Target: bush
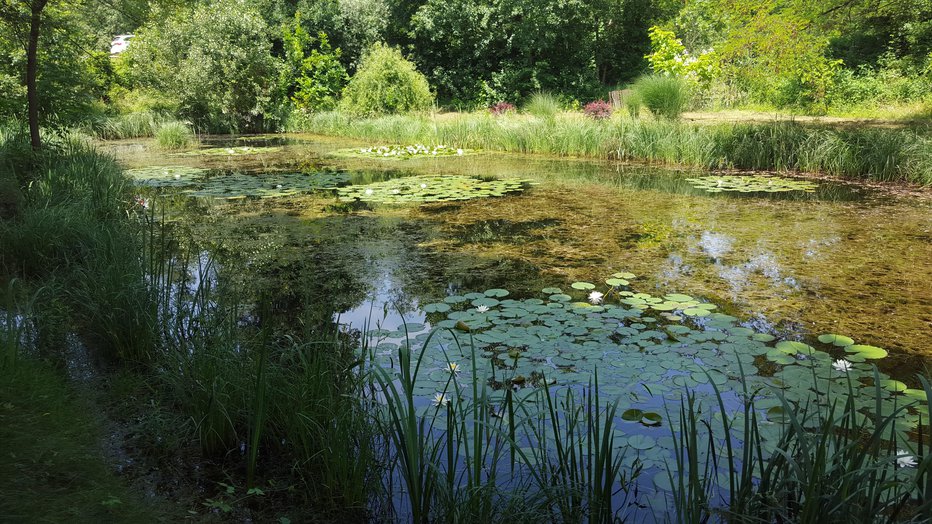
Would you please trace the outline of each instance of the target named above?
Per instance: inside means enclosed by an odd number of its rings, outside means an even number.
[[[582,109],[585,115],[596,120],[607,119],[611,117],[613,111],[612,104],[600,99],[589,103]]]
[[[633,89],[635,94],[651,113],[658,117],[674,120],[678,119],[689,103],[690,97],[689,89],[683,80],[672,76],[660,75],[641,76],[635,83]]]
[[[352,114],[368,116],[426,110],[430,108],[434,100],[426,78],[416,70],[414,64],[405,59],[399,50],[382,44],[375,44],[363,59],[357,71],[344,90],[341,109]]]
[[[502,115],[506,113],[515,111],[516,109],[514,105],[504,101],[501,101],[489,108],[490,113],[496,116]]]
[[[156,142],[159,148],[165,150],[177,150],[187,148],[193,141],[193,134],[188,125],[182,122],[175,121],[161,124],[157,129],[155,133]]]
[[[532,115],[540,118],[553,119],[562,109],[559,100],[554,96],[549,93],[543,92],[539,92],[532,95],[524,107],[525,111]]]

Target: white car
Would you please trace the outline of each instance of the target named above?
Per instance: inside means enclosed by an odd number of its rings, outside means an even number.
[[[110,55],[115,55],[119,54],[125,51],[128,47],[129,40],[135,35],[129,34],[125,34],[123,35],[117,35],[111,43]]]

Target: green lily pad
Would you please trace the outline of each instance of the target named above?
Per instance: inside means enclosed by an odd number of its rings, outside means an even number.
[[[442,313],[450,311],[451,307],[448,303],[433,303],[425,305],[422,310],[426,313]]]
[[[763,192],[768,193],[793,191],[814,192],[819,185],[810,181],[792,178],[775,176],[763,176],[757,175],[753,176],[741,175],[715,175],[685,179],[695,187],[711,193],[726,192],[739,192],[746,193]]]
[[[174,156],[235,156],[250,155],[268,153],[272,153],[280,151],[282,147],[273,147],[269,146],[263,147],[240,146],[234,147],[218,147],[195,150],[174,154]]]
[[[337,190],[341,201],[359,201],[386,204],[419,204],[468,200],[478,198],[490,197],[522,192],[530,185],[530,181],[515,179],[494,179],[488,180],[460,175],[439,176],[434,175],[401,177],[366,185],[342,187]]]
[[[644,451],[653,448],[656,444],[656,440],[650,436],[637,434],[636,435],[632,435],[627,438],[627,445],[637,450]]]
[[[854,353],[866,359],[878,359],[885,358],[888,354],[886,350],[878,347],[867,345],[850,345],[845,347],[845,352]]]
[[[901,393],[905,392],[909,389],[907,385],[901,381],[889,379],[887,380],[882,380],[880,384],[882,388],[892,392]]]
[[[377,158],[387,160],[405,160],[413,158],[434,158],[439,157],[462,156],[473,153],[473,151],[460,148],[456,148],[443,145],[428,146],[423,144],[414,144],[410,145],[388,145],[337,150],[329,154],[334,156],[349,157]]]
[[[834,334],[823,334],[818,336],[819,341],[825,344],[830,344],[841,347],[848,346],[854,344],[854,340],[846,336]]]
[[[587,282],[575,282],[571,284],[572,288],[579,290],[591,290],[595,288],[594,284]]]

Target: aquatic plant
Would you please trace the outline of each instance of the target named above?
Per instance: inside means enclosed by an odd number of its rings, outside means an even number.
[[[472,152],[459,148],[453,148],[442,144],[429,147],[422,144],[413,144],[415,145],[401,146],[396,145],[386,146],[375,146],[366,148],[352,149],[348,149],[336,151],[330,154],[337,156],[348,156],[371,157],[387,159],[397,159],[402,160],[419,157],[463,156],[463,155]]]
[[[155,131],[155,137],[158,148],[164,150],[178,150],[186,148],[190,146],[194,140],[194,135],[192,131],[186,123],[174,121],[176,122],[167,122],[158,126]]]
[[[334,189],[348,182],[349,177],[346,173],[336,172],[298,173],[265,173],[259,174],[233,173],[208,175],[208,169],[180,166],[152,166],[125,171],[136,185],[155,188],[182,188],[182,193],[191,196],[230,199],[253,198],[266,198],[292,196],[313,191]]]
[[[752,193],[759,192],[772,193],[777,192],[800,191],[810,193],[814,192],[818,186],[816,183],[806,180],[774,176],[724,175],[713,175],[686,179],[696,188],[704,190],[709,193],[728,192]]]
[[[412,176],[392,179],[382,182],[365,185],[341,187],[337,190],[341,201],[360,201],[386,204],[429,203],[467,200],[477,198],[502,196],[523,191],[529,186],[530,181],[515,179],[493,179],[487,180],[463,176]]]
[[[163,187],[183,187],[192,185],[201,180],[208,170],[203,168],[190,167],[186,166],[150,166],[139,168],[129,169],[124,172],[133,182],[136,186],[141,186],[158,188]]]
[[[175,153],[176,156],[230,156],[253,155],[278,152],[282,147],[272,146],[236,146],[234,147],[219,147],[200,149],[179,153]]]

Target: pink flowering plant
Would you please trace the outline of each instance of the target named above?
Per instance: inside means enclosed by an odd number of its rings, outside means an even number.
[[[585,115],[597,120],[607,119],[611,117],[613,108],[610,103],[600,99],[589,103],[584,106],[583,111]]]
[[[496,116],[499,116],[509,112],[514,112],[517,108],[512,104],[504,101],[500,101],[489,108],[490,113]]]

